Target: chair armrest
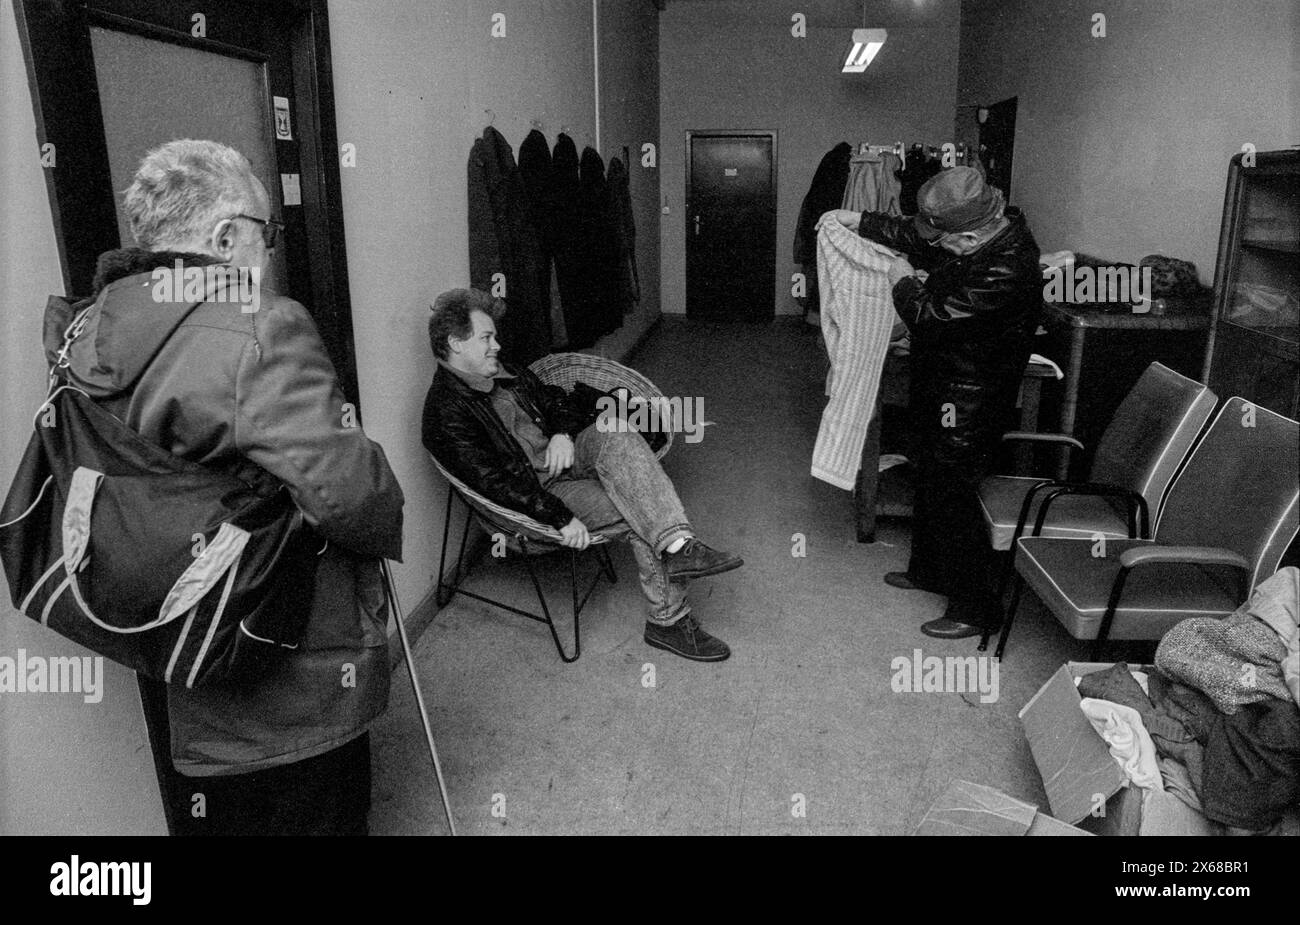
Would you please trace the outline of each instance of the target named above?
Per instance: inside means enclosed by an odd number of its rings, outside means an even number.
[[[1248,560],[1239,554],[1224,548],[1193,546],[1168,546],[1154,545],[1130,549],[1123,552],[1120,557],[1121,566],[1130,569],[1143,565],[1157,563],[1176,563],[1231,566],[1249,572],[1253,570]]]
[[[1048,479],[1043,479],[1028,489],[1024,497],[1011,542],[1010,547],[1014,554],[1017,543],[1023,534],[1035,497],[1040,490],[1065,486],[1071,483],[1064,481]]]
[[[1032,535],[1039,536],[1044,525],[1050,505],[1058,497],[1071,494],[1119,498],[1125,500],[1129,515],[1129,533],[1131,539],[1148,538],[1150,531],[1150,520],[1148,507],[1145,498],[1135,491],[1120,486],[1104,483],[1067,483],[1055,482],[1044,498],[1039,509]],[[1041,484],[1032,488],[1031,493],[1043,489],[1045,485]]]
[[[1119,557],[1121,567],[1115,576],[1106,609],[1099,627],[1093,653],[1093,661],[1100,661],[1100,649],[1103,642],[1107,639],[1116,613],[1119,609],[1127,579],[1132,569],[1144,565],[1166,563],[1175,563],[1228,566],[1241,570],[1239,599],[1243,602],[1249,598],[1252,573],[1252,566],[1243,556],[1225,548],[1189,546],[1148,545],[1126,550]]]
[[[1037,442],[1067,444],[1080,450],[1084,449],[1083,443],[1073,436],[1059,433],[1047,433],[1016,431],[1003,433],[1001,438],[1002,442]]]

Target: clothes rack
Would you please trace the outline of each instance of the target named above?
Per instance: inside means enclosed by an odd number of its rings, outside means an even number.
[[[902,167],[906,169],[906,159],[909,154],[915,157],[919,154],[928,158],[943,157],[943,145],[937,145],[914,142],[909,146],[900,141],[892,144],[874,144],[866,142],[859,145],[857,151],[858,155],[877,155],[883,153],[891,153],[899,157]],[[964,142],[954,144],[954,158],[959,165],[969,164],[970,145]]]

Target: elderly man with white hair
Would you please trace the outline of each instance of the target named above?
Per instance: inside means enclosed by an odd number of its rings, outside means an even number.
[[[173,771],[162,774],[171,828],[180,834],[365,834],[370,797],[369,726],[386,708],[389,685],[386,615],[378,558],[401,558],[402,494],[381,448],[352,423],[337,377],[311,317],[302,305],[265,289],[249,300],[247,285],[258,285],[283,226],[272,214],[268,194],[241,153],[213,141],[177,140],[147,153],[122,201],[137,247],[110,251],[100,257],[84,333],[72,345],[68,379],[149,442],[188,460],[288,490],[307,520],[325,540],[311,597],[296,603],[310,611],[303,641],[266,673],[245,684],[196,688],[145,684],[150,701],[165,702]],[[46,325],[48,351],[58,351],[66,318],[78,307],[52,300]]]

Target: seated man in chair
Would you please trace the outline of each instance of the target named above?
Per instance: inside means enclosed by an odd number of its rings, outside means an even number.
[[[715,550],[696,539],[675,490],[643,436],[633,430],[604,431],[562,389],[544,384],[528,369],[503,366],[497,358],[496,322],[504,311],[503,303],[478,290],[456,289],[441,294],[435,302],[429,324],[430,342],[438,364],[423,411],[423,444],[446,468],[485,498],[558,529],[563,545],[581,550],[590,543],[590,530],[622,533],[632,546],[649,610],[644,639],[651,645],[697,661],[722,661],[731,654],[726,644],[702,630],[690,612],[682,582],[742,566],[741,558]]]

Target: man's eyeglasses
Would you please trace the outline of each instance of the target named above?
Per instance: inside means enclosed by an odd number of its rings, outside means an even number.
[[[256,222],[261,225],[262,238],[265,246],[268,250],[275,247],[280,234],[286,226],[283,222],[273,219],[263,219],[245,214],[236,214],[231,218],[242,218]]]

